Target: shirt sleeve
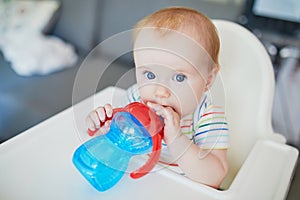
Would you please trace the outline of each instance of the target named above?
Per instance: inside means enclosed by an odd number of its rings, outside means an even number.
[[[224,110],[222,107],[213,105],[206,101],[199,109],[198,113],[198,117],[195,124],[194,129],[194,135],[193,137],[194,143],[202,149],[229,149],[229,142],[228,125],[226,119]]]
[[[141,98],[139,93],[137,84],[135,84],[131,86],[127,89],[127,98],[129,103],[136,102],[140,102]]]

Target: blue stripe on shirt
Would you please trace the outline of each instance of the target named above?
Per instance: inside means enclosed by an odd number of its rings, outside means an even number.
[[[207,95],[205,95],[205,97],[202,102],[199,108],[198,118],[197,119],[199,120],[201,116],[200,117],[202,107],[203,107],[204,102],[206,102]]]
[[[228,128],[218,128],[216,129],[212,129],[203,131],[195,134],[194,137],[195,137],[202,134],[212,131],[224,130],[228,130]]]

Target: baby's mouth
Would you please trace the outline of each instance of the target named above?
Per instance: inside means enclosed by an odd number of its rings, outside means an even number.
[[[148,102],[156,104],[158,104],[164,107],[164,108],[168,108],[167,107],[172,109],[172,110],[178,114],[180,114],[180,112],[173,106],[165,104],[162,104],[158,102],[152,101],[148,101],[144,103],[146,103],[147,105]]]
[[[166,105],[162,105],[163,107],[167,107],[171,108],[174,112],[178,113],[178,112],[174,107]]]

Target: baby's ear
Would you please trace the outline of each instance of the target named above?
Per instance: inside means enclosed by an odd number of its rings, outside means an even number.
[[[217,74],[219,70],[219,69],[218,67],[214,67],[209,73],[208,77],[207,78],[205,91],[209,90],[210,88],[213,84]]]

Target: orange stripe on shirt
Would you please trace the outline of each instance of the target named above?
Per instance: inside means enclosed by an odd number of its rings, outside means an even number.
[[[193,125],[191,124],[189,125],[184,125],[180,127],[182,128],[189,128]]]
[[[209,113],[204,113],[202,116],[202,117],[205,116],[213,114],[226,114],[223,112],[207,112]]]

